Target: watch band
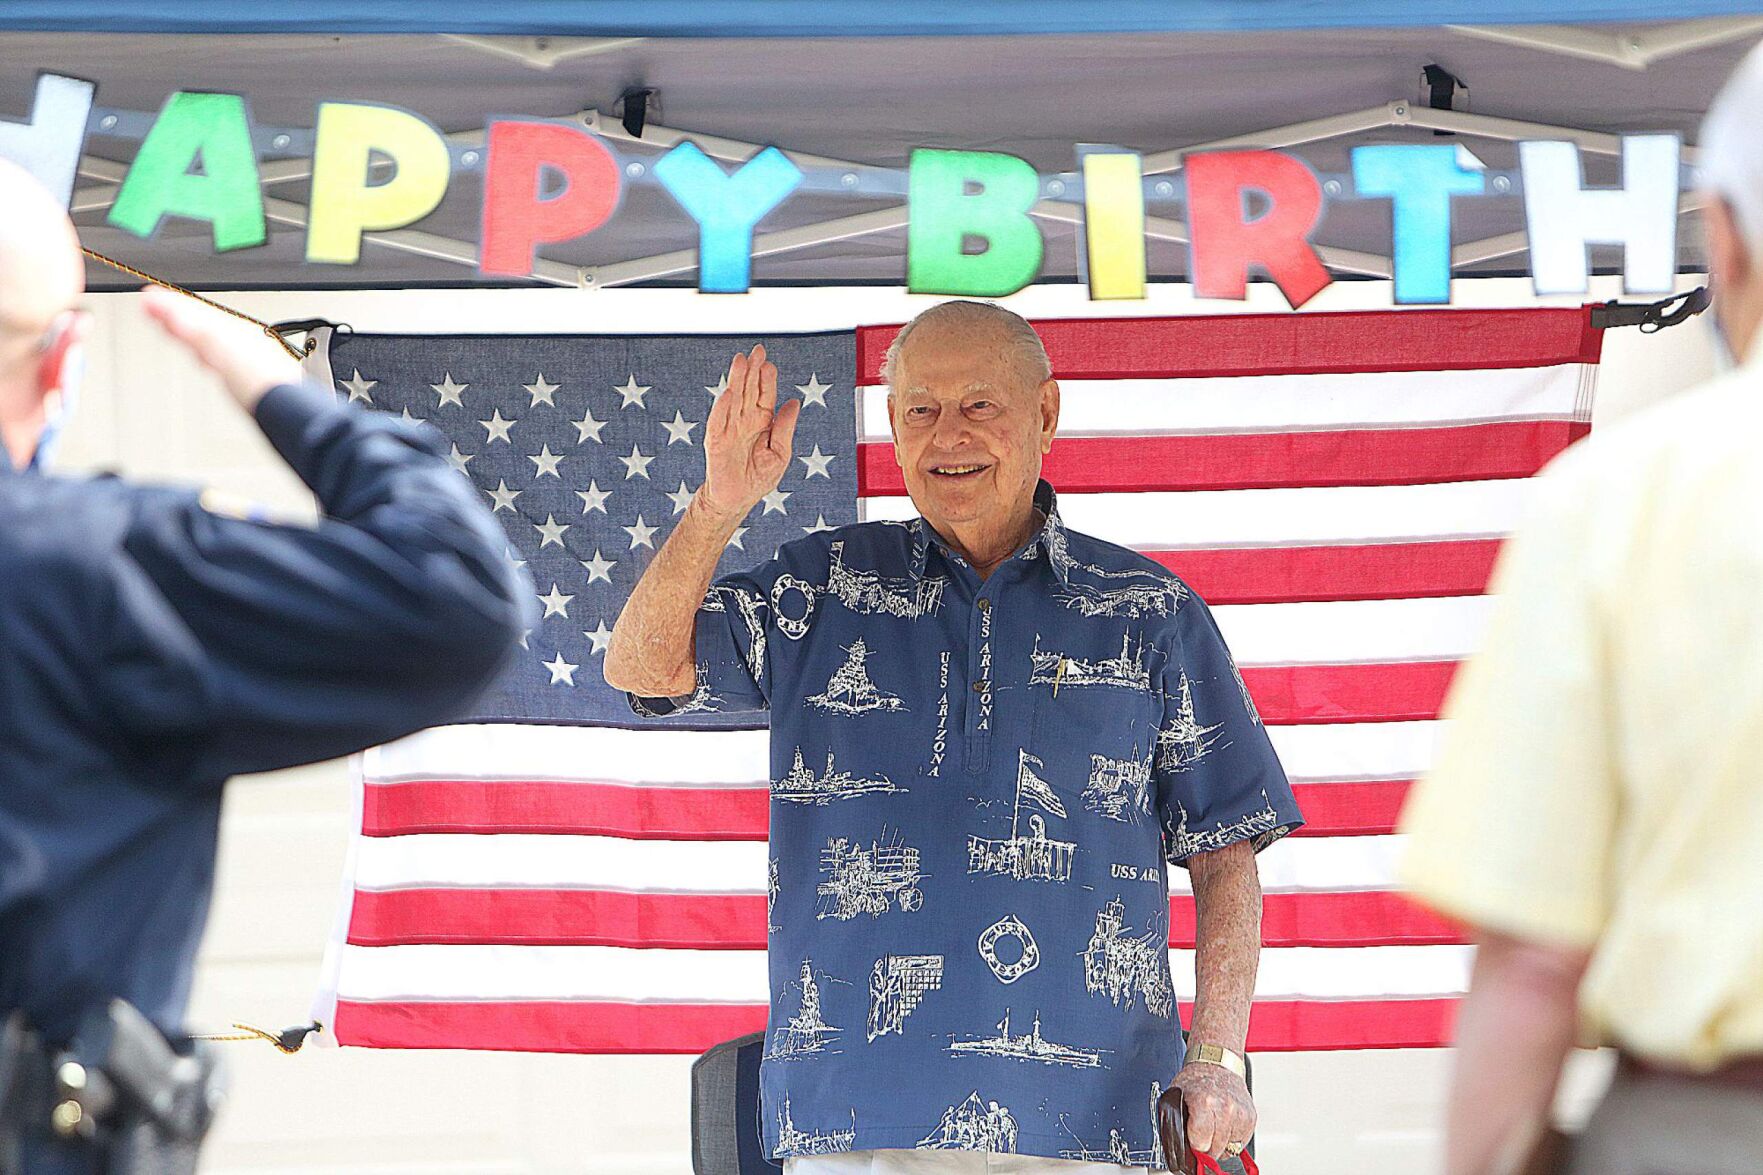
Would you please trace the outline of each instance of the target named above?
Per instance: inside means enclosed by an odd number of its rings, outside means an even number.
[[[1187,1062],[1219,1065],[1241,1078],[1246,1078],[1246,1067],[1243,1057],[1234,1051],[1215,1044],[1203,1043],[1191,1046],[1186,1058]]]

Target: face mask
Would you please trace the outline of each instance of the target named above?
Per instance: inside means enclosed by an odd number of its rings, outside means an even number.
[[[35,450],[25,467],[26,471],[43,472],[50,467],[66,426],[76,407],[85,372],[84,350],[82,346],[75,344],[67,348],[63,361],[61,378],[55,407],[49,410]],[[74,320],[70,314],[58,321],[45,341],[44,350],[51,351],[58,345],[62,332],[72,328]]]
[[[1715,361],[1715,369],[1718,374],[1725,374],[1734,370],[1739,366],[1736,356],[1722,322],[1717,308],[1713,308],[1704,317],[1713,336]]]

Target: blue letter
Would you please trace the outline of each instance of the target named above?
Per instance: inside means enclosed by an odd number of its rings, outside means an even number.
[[[777,148],[767,147],[730,176],[690,141],[679,144],[653,166],[654,175],[684,209],[700,223],[700,291],[742,294],[750,285],[750,256],[754,226],[800,184],[804,176]]]
[[[1386,145],[1358,147],[1351,152],[1355,189],[1360,197],[1388,197],[1392,200],[1394,281],[1394,298],[1397,303],[1444,303],[1449,301],[1451,266],[1451,196],[1459,194],[1481,194],[1486,180],[1480,171],[1466,169],[1460,165],[1460,147],[1448,144]]]

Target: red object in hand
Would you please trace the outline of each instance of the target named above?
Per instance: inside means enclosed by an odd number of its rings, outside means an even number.
[[[1224,1175],[1221,1164],[1207,1153],[1193,1151],[1187,1136],[1185,1121],[1185,1105],[1180,1087],[1172,1087],[1161,1095],[1158,1104],[1159,1131],[1164,1148],[1166,1164],[1175,1175]],[[1252,1156],[1245,1152],[1238,1156],[1246,1175],[1259,1175],[1258,1168]]]

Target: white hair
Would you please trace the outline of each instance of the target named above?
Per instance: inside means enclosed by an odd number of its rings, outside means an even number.
[[[903,328],[890,345],[881,366],[880,376],[889,389],[894,389],[905,344],[912,334],[922,325],[944,325],[968,334],[989,328],[1002,334],[1004,360],[1026,389],[1034,389],[1051,377],[1051,365],[1043,343],[1029,322],[1013,312],[990,302],[955,300],[938,304],[920,313]]]
[[[1763,261],[1763,125],[1758,125],[1763,107],[1763,43],[1751,50],[1723,86],[1702,123],[1698,146],[1701,187],[1722,197],[1732,210],[1738,231],[1753,257]]]

